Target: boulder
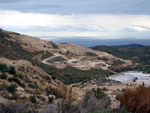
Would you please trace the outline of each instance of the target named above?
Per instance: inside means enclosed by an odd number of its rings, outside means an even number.
[[[9,97],[7,98],[11,98],[13,96],[10,92],[7,96]]]
[[[26,90],[22,89],[24,88],[18,87],[16,88],[17,92],[24,92]]]
[[[56,98],[55,95],[50,94],[48,97],[55,99]]]

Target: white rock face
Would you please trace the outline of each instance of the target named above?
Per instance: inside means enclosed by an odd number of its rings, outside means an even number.
[[[130,71],[128,72],[123,72],[109,77],[109,79],[111,79],[125,83],[132,84],[142,84],[144,81],[144,84],[149,85],[150,85],[150,74],[143,74],[142,72]],[[134,83],[133,81],[136,77],[136,81]]]
[[[48,96],[54,99],[56,98],[55,95],[50,95]]]
[[[13,96],[10,92],[7,96],[11,98]]]
[[[26,90],[22,89],[24,88],[18,87],[15,89],[19,92],[24,92]]]

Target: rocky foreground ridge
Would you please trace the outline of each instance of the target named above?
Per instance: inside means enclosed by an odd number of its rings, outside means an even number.
[[[36,99],[38,106],[42,107],[43,106],[49,102],[49,96],[55,96],[50,93],[48,93],[48,89],[53,88],[59,88],[63,86],[64,84],[45,72],[41,69],[30,62],[25,60],[9,60],[5,58],[0,58],[0,96],[10,100],[15,100],[13,101],[20,100],[30,101],[30,97],[34,95]]]

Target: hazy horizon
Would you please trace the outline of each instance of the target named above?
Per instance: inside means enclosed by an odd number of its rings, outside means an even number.
[[[60,43],[75,44],[79,46],[90,47],[91,47],[99,45],[113,46],[120,45],[135,44],[139,44],[147,46],[150,46],[150,39],[91,39],[88,37],[84,39],[85,38],[80,39],[82,38],[73,39],[75,38],[61,38],[63,37],[59,38],[58,37],[56,38],[52,38],[52,39],[40,37],[41,39],[54,42],[55,43]]]
[[[69,37],[75,40],[80,37],[85,39],[89,39],[86,37],[101,39],[123,39],[126,37],[129,39],[150,39],[150,1],[148,0],[92,0],[35,0],[0,0],[0,28],[4,29],[4,30],[17,32],[21,34],[24,34],[32,36],[40,37],[44,36],[53,37]]]

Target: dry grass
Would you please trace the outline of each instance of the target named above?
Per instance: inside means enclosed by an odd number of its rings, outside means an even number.
[[[64,100],[68,100],[68,102],[71,102],[76,100],[77,99],[77,95],[75,90],[73,90],[73,88],[69,86],[63,85],[65,86],[63,86],[58,90],[58,94],[59,92],[62,96],[63,101]]]
[[[143,113],[150,113],[150,88],[145,87],[141,86],[140,87],[136,87],[132,89],[128,89],[123,93],[119,96],[119,100],[124,107],[130,112]]]
[[[72,90],[74,89],[73,88],[65,85],[63,86],[62,87],[58,89],[58,92],[61,96],[62,94],[62,100],[59,104],[58,107],[60,112],[61,111],[63,113],[69,113],[73,106],[72,107],[72,102],[76,100],[77,98],[76,92]]]

